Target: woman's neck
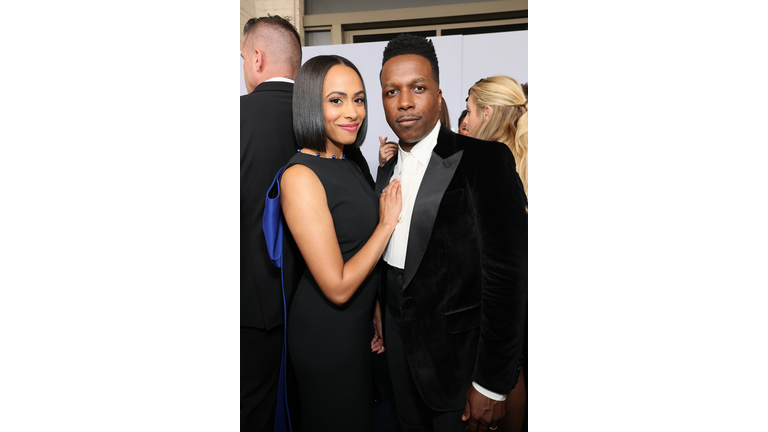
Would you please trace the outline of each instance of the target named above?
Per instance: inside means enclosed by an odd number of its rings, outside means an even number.
[[[343,146],[338,146],[332,143],[327,143],[325,151],[321,152],[311,149],[305,147],[301,149],[302,153],[318,156],[322,158],[332,159],[335,155],[335,159],[342,159],[343,153]]]

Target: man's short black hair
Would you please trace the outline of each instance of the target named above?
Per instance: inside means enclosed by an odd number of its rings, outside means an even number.
[[[323,107],[323,85],[326,74],[334,65],[344,65],[353,69],[359,75],[365,93],[365,87],[363,79],[359,71],[354,64],[347,59],[337,55],[321,55],[309,59],[299,70],[295,80],[292,103],[294,132],[299,148],[306,147],[321,152],[326,152],[327,134],[325,130]],[[367,115],[360,126],[354,145],[359,147],[363,142],[366,136],[368,119]],[[366,115],[368,111],[366,92],[364,102]]]
[[[437,56],[432,41],[420,36],[409,34],[400,34],[390,41],[385,48],[383,53],[382,68],[387,61],[395,56],[413,54],[421,56],[427,59],[430,63],[434,79],[439,86],[439,69]]]
[[[247,21],[243,29],[243,36],[246,36],[251,30],[256,28],[260,23],[269,24],[281,28],[294,36],[299,47],[301,47],[300,37],[295,27],[286,19],[278,15],[268,15],[265,17],[251,18]]]

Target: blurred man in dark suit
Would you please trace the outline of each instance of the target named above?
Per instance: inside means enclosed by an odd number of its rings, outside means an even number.
[[[245,85],[249,93],[240,97],[241,183],[241,240],[240,278],[241,282],[240,312],[241,332],[241,430],[264,431],[273,429],[277,394],[277,386],[283,342],[283,304],[280,272],[270,261],[262,228],[262,222],[266,193],[276,173],[297,152],[292,123],[292,105],[293,81],[301,65],[302,54],[300,39],[296,29],[286,20],[278,16],[251,18],[243,29],[244,39],[241,55],[244,60]]]

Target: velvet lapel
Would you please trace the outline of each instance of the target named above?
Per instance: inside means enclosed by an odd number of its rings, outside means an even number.
[[[424,254],[431,235],[435,219],[443,196],[458,166],[462,156],[463,150],[457,152],[455,135],[446,128],[441,127],[436,146],[432,154],[420,186],[415,202],[410,227],[404,272],[403,289],[407,287],[418,269]]]

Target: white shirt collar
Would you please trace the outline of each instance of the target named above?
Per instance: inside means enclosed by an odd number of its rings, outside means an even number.
[[[426,166],[429,162],[432,153],[437,143],[437,137],[438,137],[441,124],[439,119],[432,131],[425,137],[414,145],[411,149],[410,154],[414,156],[418,160],[420,164]],[[402,160],[406,153],[399,147],[399,153],[400,151],[399,160]]]
[[[282,77],[272,77],[274,78],[270,78],[262,82],[281,82],[294,83],[294,80]]]

